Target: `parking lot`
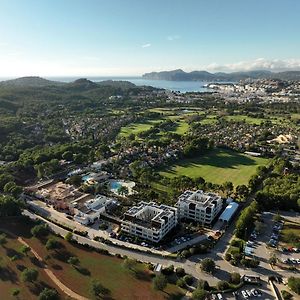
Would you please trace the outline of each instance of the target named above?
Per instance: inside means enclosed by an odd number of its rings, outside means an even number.
[[[235,295],[233,293],[219,294],[210,296],[212,300],[226,300],[247,299],[257,299],[270,300],[274,300],[275,298],[270,286],[270,285],[263,281],[261,286],[246,285],[236,292]]]

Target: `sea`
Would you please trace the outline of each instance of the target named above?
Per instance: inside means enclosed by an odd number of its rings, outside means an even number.
[[[156,80],[151,80],[145,79],[141,77],[127,77],[82,77],[95,82],[106,81],[104,80],[128,81],[138,86],[152,86],[156,88],[161,88],[182,93],[191,92],[208,92],[212,91],[204,86],[209,82],[197,81],[178,81]],[[50,80],[64,82],[71,82],[76,80],[81,77],[47,77],[46,76],[42,78]],[[12,79],[15,78],[7,77],[1,77],[0,80],[1,81]]]
[[[208,82],[196,81],[178,81],[156,80],[151,80],[145,79],[141,77],[86,77],[87,79],[92,81],[97,82],[108,80],[114,80],[119,81],[119,80],[132,82],[134,84],[138,86],[152,86],[156,88],[161,88],[182,93],[191,92],[207,92],[212,91],[204,86]],[[77,77],[45,77],[46,79],[65,82],[71,82],[79,78]]]

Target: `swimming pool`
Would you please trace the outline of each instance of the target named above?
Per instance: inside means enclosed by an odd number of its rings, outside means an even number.
[[[111,181],[110,184],[110,189],[116,191],[122,186],[122,183],[118,181]]]
[[[87,181],[93,177],[89,174],[85,174],[87,175],[82,176],[82,179],[84,182]]]
[[[128,195],[130,195],[134,193],[133,188],[135,186],[135,182],[130,181],[118,180],[110,180],[110,188],[109,186],[110,191],[118,195],[121,195],[118,192],[119,188],[123,186],[128,188]]]

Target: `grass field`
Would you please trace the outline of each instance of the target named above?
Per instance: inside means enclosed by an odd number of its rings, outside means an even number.
[[[188,123],[179,116],[169,116],[171,117],[166,117],[164,120],[163,118],[154,120],[150,120],[144,123],[133,123],[126,126],[122,128],[119,134],[119,137],[126,137],[130,135],[130,134],[134,134],[136,135],[144,131],[148,130],[156,124],[162,122],[168,118],[173,120],[174,121],[178,121],[178,125],[175,130],[171,131],[172,132],[181,135],[185,134],[188,131],[189,127]]]
[[[144,123],[134,123],[127,125],[129,126],[122,127],[122,128],[119,135],[121,137],[126,137],[130,135],[131,134],[137,134],[144,131],[148,130],[154,125],[158,123],[163,121],[163,119],[159,119],[157,120],[149,120],[148,122]]]
[[[30,246],[42,257],[49,256],[46,262],[48,266],[63,283],[74,291],[83,296],[90,298],[90,285],[91,279],[96,279],[108,290],[108,294],[102,299],[156,299],[160,300],[167,299],[181,299],[185,292],[173,284],[169,284],[163,293],[152,289],[152,279],[151,274],[144,264],[138,264],[136,275],[122,266],[123,259],[111,256],[101,254],[78,245],[67,242],[61,238],[55,237],[61,244],[59,249],[48,251],[45,247],[46,240],[42,242],[38,239],[32,237],[29,231],[30,227],[11,220],[10,224],[0,222],[0,227],[6,228],[23,237]],[[66,262],[69,256],[74,256],[78,258],[80,262],[78,266],[74,267]],[[26,299],[37,299],[35,298],[23,298]]]
[[[300,247],[300,223],[296,223],[288,221],[285,221],[285,223],[281,232],[280,238],[281,242],[282,242],[288,246],[299,247]]]
[[[206,181],[214,183],[221,184],[227,181],[231,181],[234,185],[247,184],[250,178],[256,171],[257,165],[266,165],[269,159],[254,157],[226,150],[217,149],[206,155],[191,159],[186,159],[179,161],[160,172],[161,175],[169,178],[177,176],[184,175],[192,178],[203,177]]]
[[[264,121],[265,120],[261,118],[257,118],[249,117],[245,115],[235,115],[231,116],[226,116],[225,119],[229,121],[244,121],[250,124],[260,125],[262,121]]]

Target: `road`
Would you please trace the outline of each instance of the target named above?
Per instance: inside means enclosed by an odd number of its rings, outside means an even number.
[[[90,239],[73,233],[74,240],[81,244],[87,244],[95,248],[108,250],[112,254],[121,254],[119,255],[130,257],[142,262],[156,264],[161,264],[164,266],[168,266],[172,264],[176,267],[181,267],[185,269],[186,273],[190,274],[196,278],[206,280],[213,285],[217,283],[217,278],[208,274],[202,272],[196,267],[195,262],[187,260],[183,261],[165,258],[160,255],[156,255],[152,253],[146,253],[137,251],[133,249],[123,248],[116,246],[109,245],[99,242]],[[25,210],[24,214],[35,220],[40,219],[47,223],[51,230],[57,234],[63,237],[69,232],[57,225],[47,220],[42,217]]]
[[[168,266],[172,264],[176,267],[181,267],[185,269],[186,273],[190,274],[198,279],[207,280],[211,285],[215,285],[220,280],[228,280],[231,273],[236,272],[242,275],[251,275],[260,276],[265,283],[267,282],[269,276],[273,275],[276,276],[281,276],[285,277],[296,276],[295,272],[284,270],[272,270],[266,259],[261,261],[261,263],[259,267],[255,269],[247,269],[245,268],[232,266],[230,263],[223,259],[224,254],[231,238],[232,238],[234,229],[234,224],[231,224],[221,239],[217,243],[214,248],[210,253],[206,254],[192,256],[191,258],[184,260],[167,258],[162,256],[161,253],[157,254],[137,251],[133,248],[126,248],[115,245],[109,245],[98,242],[86,237],[74,234],[74,239],[76,239],[79,244],[87,244],[93,247],[107,250],[112,254],[121,254],[119,255],[130,257],[142,262],[156,264],[158,263],[164,266]],[[213,276],[202,272],[199,268],[199,262],[206,257],[213,259],[216,263],[217,269]],[[65,236],[68,231],[35,214],[25,211],[24,213],[34,219],[39,218],[46,222],[53,231],[61,236]],[[260,248],[265,250],[265,258],[268,254],[266,248]],[[265,247],[261,243],[260,247]],[[137,245],[130,245],[134,247]]]

